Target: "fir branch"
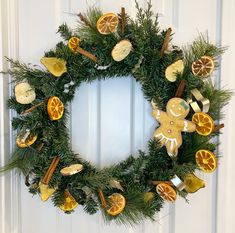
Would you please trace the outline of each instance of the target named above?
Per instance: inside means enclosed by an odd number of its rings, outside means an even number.
[[[217,67],[218,65],[218,63],[216,62],[219,56],[225,52],[226,48],[226,47],[217,46],[210,43],[209,39],[207,34],[200,34],[200,36],[196,39],[195,39],[191,45],[185,46],[183,47],[184,57],[186,64],[186,66],[191,67],[191,64],[196,60],[205,55],[211,56],[214,60],[216,64]]]
[[[172,173],[176,174],[178,176],[183,179],[187,174],[192,173],[199,167],[194,164],[190,163],[178,164],[177,161],[174,161],[174,165],[172,171],[173,171]]]
[[[96,23],[101,16],[102,16],[102,11],[97,8],[90,8],[86,13],[82,14],[85,20],[82,20],[78,21],[77,30],[76,28],[76,33],[78,36],[80,38],[88,42],[94,43],[101,42],[105,39],[104,38],[103,35],[100,34],[96,28]]]
[[[66,41],[70,39],[72,37],[73,33],[71,29],[70,29],[66,23],[65,23],[61,25],[60,25],[58,29],[57,33],[59,33],[62,38]]]
[[[222,108],[226,106],[229,102],[233,93],[232,91],[220,89],[216,89],[215,86],[212,85],[208,83],[205,85],[204,86],[203,91],[203,95],[204,97],[209,99],[210,101],[210,106],[209,113],[213,120],[221,120],[223,117],[224,119],[224,114],[222,112]]]
[[[94,189],[100,188],[104,189],[105,188],[109,188],[109,181],[115,179],[112,175],[111,171],[110,173],[110,167],[109,170],[103,169],[102,170],[98,172],[94,172],[87,175],[83,177],[83,183],[88,185]]]
[[[85,203],[83,206],[85,212],[91,215],[92,215],[98,212],[99,208],[99,206],[97,202],[92,198],[89,198]]]
[[[128,185],[128,190],[125,191],[124,195],[127,201],[127,205],[126,205],[124,210],[120,215],[116,216],[111,216],[106,213],[106,211],[102,211],[105,220],[109,222],[110,221],[115,221],[117,224],[132,225],[141,223],[144,219],[149,218],[147,219],[153,220],[153,216],[156,211],[161,207],[163,202],[161,198],[159,196],[155,196],[154,204],[146,204],[144,201],[143,196],[144,194],[137,189],[139,188],[130,185],[129,187]]]
[[[29,174],[31,171],[36,158],[37,155],[38,157],[38,152],[32,148],[30,147],[23,149],[16,149],[12,155],[11,156],[10,160],[4,167],[0,168],[0,172],[4,172],[9,171],[16,168],[19,171],[17,172],[22,172],[25,176]]]

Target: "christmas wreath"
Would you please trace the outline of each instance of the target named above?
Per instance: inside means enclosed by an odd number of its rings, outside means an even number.
[[[15,110],[18,115],[12,119],[13,130],[17,130],[16,147],[10,161],[2,170],[17,168],[25,175],[25,183],[29,188],[30,193],[40,195],[42,201],[47,201],[50,197],[56,207],[67,213],[71,213],[78,205],[82,205],[87,213],[94,214],[101,209],[105,220],[115,220],[122,223],[136,223],[146,218],[154,219],[154,214],[160,210],[165,201],[174,202],[178,195],[186,199],[187,193],[193,193],[205,186],[204,181],[198,178],[194,173],[196,169],[209,173],[216,169],[218,157],[217,150],[217,143],[211,139],[219,134],[219,129],[224,125],[219,123],[222,107],[227,104],[231,95],[229,91],[218,89],[210,82],[211,73],[219,66],[219,56],[224,52],[224,48],[211,44],[206,36],[200,36],[193,43],[182,48],[170,45],[172,33],[171,28],[161,31],[158,25],[158,19],[151,10],[151,3],[145,11],[137,5],[138,12],[135,20],[131,19],[122,7],[120,14],[109,13],[104,14],[98,9],[92,8],[85,14],[78,14],[79,23],[75,30],[71,30],[66,24],[61,25],[58,30],[63,39],[51,50],[45,53],[41,61],[43,68],[8,59],[12,67],[6,73],[11,75],[15,84],[14,94],[8,101],[9,108]],[[139,151],[138,155],[131,155],[126,159],[112,166],[100,169],[81,158],[71,150],[66,122],[69,114],[68,105],[72,100],[76,89],[81,83],[113,77],[130,75],[141,84],[143,94],[152,106],[152,115],[156,120],[157,129],[153,129],[153,138],[148,141],[148,151]]]

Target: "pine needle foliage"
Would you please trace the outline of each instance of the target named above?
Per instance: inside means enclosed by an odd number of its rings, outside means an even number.
[[[183,179],[188,173],[192,173],[197,167],[195,161],[196,150],[203,149],[215,150],[217,146],[211,139],[219,133],[214,133],[206,138],[194,133],[189,134],[183,133],[183,142],[177,158],[173,159],[168,156],[165,147],[161,147],[160,143],[155,140],[148,141],[148,151],[141,151],[136,155],[131,155],[124,160],[107,168],[99,169],[73,152],[70,147],[67,125],[67,106],[72,101],[75,92],[82,82],[90,82],[103,79],[132,75],[141,85],[143,93],[147,100],[154,100],[160,108],[164,110],[168,100],[174,96],[181,80],[186,80],[186,89],[181,98],[188,99],[191,89],[198,88],[211,103],[209,114],[216,120],[220,120],[223,116],[220,111],[228,102],[231,96],[231,91],[219,90],[209,84],[205,84],[203,80],[193,75],[191,68],[192,62],[204,55],[212,56],[216,60],[224,52],[224,48],[210,44],[207,36],[201,35],[192,44],[180,49],[176,47],[161,57],[160,53],[167,30],[161,30],[158,24],[158,16],[151,11],[151,4],[149,3],[147,9],[141,9],[137,3],[137,16],[135,21],[126,15],[126,30],[122,34],[120,24],[115,34],[101,35],[96,28],[96,22],[102,14],[100,10],[95,8],[89,9],[78,23],[76,29],[72,30],[65,24],[59,27],[58,32],[64,41],[59,42],[52,50],[45,52],[45,57],[57,57],[67,61],[67,73],[56,79],[51,73],[31,64],[26,64],[9,59],[11,67],[6,73],[10,75],[15,83],[25,80],[35,89],[37,98],[32,104],[22,105],[17,102],[14,95],[8,100],[8,107],[16,111],[19,115],[12,119],[12,128],[19,131],[28,128],[39,137],[32,146],[25,148],[16,148],[9,162],[1,171],[17,168],[27,177],[31,179],[29,190],[34,195],[40,195],[38,185],[48,168],[54,156],[60,156],[60,161],[48,186],[56,188],[52,200],[55,206],[59,207],[64,201],[64,191],[68,190],[78,203],[84,207],[84,211],[91,215],[101,210],[105,220],[125,224],[136,224],[147,218],[153,220],[155,214],[160,210],[164,203],[162,199],[156,192],[156,187],[152,184],[152,180],[163,181],[169,181],[176,175]],[[103,207],[98,192],[101,187],[106,198],[115,192],[121,192],[126,199],[126,206],[123,212],[116,216],[109,215]],[[110,65],[106,70],[97,70],[93,61],[86,57],[72,53],[66,43],[72,36],[76,36],[81,39],[80,46],[98,57],[98,65]],[[50,121],[47,112],[47,99],[52,96],[58,96],[65,105],[65,114],[59,121]],[[133,45],[133,49],[129,56],[121,62],[115,62],[110,55],[113,48],[120,39],[129,39]],[[179,74],[175,83],[169,82],[165,77],[165,70],[171,63],[183,58],[185,65],[184,73]],[[83,172],[71,176],[63,177],[60,172],[61,168],[80,162],[84,167]],[[37,103],[44,103],[26,116],[20,114]],[[110,186],[110,180],[119,181],[124,190],[123,192],[117,188]],[[63,93],[64,85],[71,81],[76,84],[70,88],[69,93]],[[151,192],[155,195],[150,202],[144,202],[144,196],[147,192]],[[179,196],[186,198],[187,192],[176,190]],[[38,147],[41,143],[45,144],[42,149],[38,151]],[[193,115],[192,111],[189,118]]]

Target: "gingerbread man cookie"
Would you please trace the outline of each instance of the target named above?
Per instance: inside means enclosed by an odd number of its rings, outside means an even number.
[[[161,144],[166,146],[167,152],[170,156],[177,156],[178,152],[178,148],[182,145],[182,137],[181,132],[194,132],[196,129],[196,125],[190,121],[184,119],[188,114],[190,109],[188,103],[184,100],[180,98],[173,98],[168,101],[166,108],[166,112],[160,110],[153,104],[153,109],[152,116],[160,123],[160,127],[155,130],[154,134],[154,138],[158,139]]]

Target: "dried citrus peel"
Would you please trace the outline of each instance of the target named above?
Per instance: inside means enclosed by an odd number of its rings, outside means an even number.
[[[163,200],[170,202],[174,202],[176,199],[177,195],[175,190],[169,185],[165,183],[161,183],[156,186],[156,190],[157,192]]]
[[[21,136],[17,136],[16,141],[17,146],[21,148],[25,148],[30,146],[35,143],[35,142],[37,139],[37,135],[30,134],[26,140],[25,141],[25,142],[22,141],[22,137]]]
[[[199,113],[195,113],[192,118],[192,122],[196,124],[196,132],[201,135],[203,136],[207,136],[211,134],[214,130],[214,122],[212,118],[207,114],[203,112],[197,112]]]
[[[199,167],[203,172],[208,173],[212,173],[217,167],[217,159],[214,154],[211,151],[207,150],[202,150],[204,149],[197,151],[196,155],[195,156],[196,162]]]
[[[115,216],[121,213],[124,209],[126,204],[126,200],[125,200],[124,196],[119,193],[116,193],[112,194],[109,198],[110,207],[111,208],[107,209],[107,213],[113,216]]]
[[[132,45],[130,41],[125,39],[123,40],[122,40],[116,44],[111,53],[112,57],[115,61],[119,62],[123,60],[128,56],[132,49]]]
[[[213,71],[215,66],[214,61],[212,57],[208,56],[204,55],[206,56],[203,56],[199,59],[193,62],[192,65],[192,73],[196,76],[202,77],[203,78],[207,77],[211,75]]]
[[[16,101],[21,104],[28,104],[32,103],[35,99],[36,98],[36,94],[34,88],[30,86],[31,85],[27,82],[21,82],[17,84],[16,85],[14,89]]]
[[[78,37],[71,37],[68,42],[68,46],[73,53],[79,53],[87,57],[96,62],[98,61],[96,60],[98,60],[96,56],[95,56],[89,52],[83,49],[79,46],[80,40]]]
[[[83,169],[83,165],[81,164],[73,164],[67,167],[64,167],[64,168],[60,170],[60,173],[64,176],[70,176],[78,173],[82,171]]]
[[[48,101],[47,106],[47,110],[48,114],[52,121],[53,120],[58,120],[63,116],[64,110],[64,106],[60,99],[59,98],[55,96],[51,96]]]
[[[105,35],[116,32],[118,25],[119,22],[118,17],[116,14],[112,13],[107,13],[103,15],[98,19],[98,20],[96,24],[97,29],[101,35],[102,34]]]

